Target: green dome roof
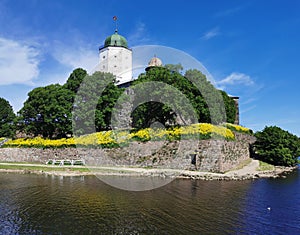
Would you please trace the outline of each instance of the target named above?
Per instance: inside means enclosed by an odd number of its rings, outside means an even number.
[[[127,41],[123,36],[119,35],[117,31],[115,31],[115,33],[110,36],[106,38],[104,45],[104,47],[113,46],[119,47],[123,47],[128,48]]]

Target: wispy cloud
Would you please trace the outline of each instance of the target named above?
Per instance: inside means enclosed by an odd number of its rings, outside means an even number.
[[[33,84],[33,80],[37,78],[39,74],[39,65],[40,61],[39,56],[39,50],[24,43],[4,38],[0,38],[0,85],[19,84],[26,84],[31,85]]]
[[[252,80],[250,76],[243,73],[232,72],[229,76],[228,76],[221,80],[216,82],[217,85],[220,86],[224,87],[229,86],[238,85],[242,85],[249,86],[254,85],[254,81]]]
[[[241,104],[246,105],[246,104],[250,104],[256,101],[258,99],[256,97],[252,97],[242,102]]]
[[[220,28],[216,27],[212,29],[203,34],[203,36],[201,38],[205,40],[208,40],[217,36],[220,34],[219,29]]]
[[[138,22],[135,27],[134,31],[132,32],[128,36],[128,40],[132,46],[135,46],[149,43],[151,41],[148,33],[146,27],[145,23],[141,22]]]
[[[273,118],[258,120],[260,121],[254,120],[256,121],[252,120],[250,122],[246,124],[246,126],[255,131],[259,131],[263,130],[266,126],[277,126],[294,134],[300,137],[300,131],[298,127],[300,126],[299,118],[297,116],[293,116],[288,118],[284,118],[272,119]]]
[[[92,49],[87,46],[80,45],[78,46],[69,46],[61,44],[57,44],[54,48],[53,53],[53,57],[61,64],[71,69],[81,68],[85,69],[89,72],[92,72],[93,70],[97,65],[99,59],[98,56],[97,51]],[[73,49],[76,48],[76,50]]]
[[[63,85],[67,80],[67,79],[72,71],[70,70],[66,71],[60,71],[48,73],[44,74],[40,76],[42,78],[35,82],[36,87],[37,86],[46,86],[52,84],[58,84],[56,83]]]
[[[256,108],[257,106],[258,105],[253,105],[251,106],[240,110],[240,114],[243,114]]]

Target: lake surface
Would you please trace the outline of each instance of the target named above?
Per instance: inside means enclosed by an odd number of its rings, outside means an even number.
[[[300,170],[298,169],[284,179],[262,179],[251,181],[211,181],[175,180],[163,187],[148,191],[138,192],[123,191],[102,183],[98,178],[92,176],[78,177],[66,177],[23,174],[0,173],[0,234],[300,234]]]

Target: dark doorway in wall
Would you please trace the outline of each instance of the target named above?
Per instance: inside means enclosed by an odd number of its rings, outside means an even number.
[[[197,169],[196,164],[196,154],[190,154],[191,158],[191,164],[195,166],[195,169]]]

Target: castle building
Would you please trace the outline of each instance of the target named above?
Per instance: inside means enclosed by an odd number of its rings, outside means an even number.
[[[229,96],[234,100],[236,112],[234,124],[239,125],[240,116],[239,111],[239,97],[237,96]]]
[[[127,40],[122,35],[118,34],[118,30],[116,29],[114,34],[106,38],[103,46],[99,48],[99,65],[97,70],[103,72],[109,72],[115,75],[117,80],[117,85],[126,83],[132,80],[132,50],[128,48]]]
[[[117,27],[113,35],[108,36],[105,40],[104,45],[99,48],[99,63],[97,71],[105,72],[109,72],[115,75],[117,80],[116,84],[120,87],[129,87],[134,78],[132,71],[133,70],[132,63],[132,49],[128,48],[128,44],[126,38],[119,34]],[[144,69],[147,71],[154,67],[160,67],[164,65],[161,60],[155,56],[149,61],[148,66]],[[230,97],[235,101],[236,115],[234,124],[239,124],[239,97],[233,96],[235,97]],[[114,15],[114,21],[118,20]]]
[[[158,58],[157,59],[156,55],[149,61],[148,66],[145,70],[147,71],[152,68],[155,67],[162,67],[163,65],[162,61]]]

